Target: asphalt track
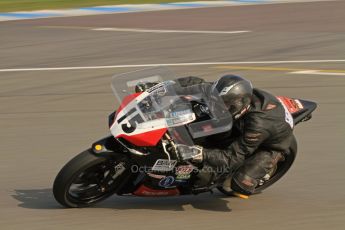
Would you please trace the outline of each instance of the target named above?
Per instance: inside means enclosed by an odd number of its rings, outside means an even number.
[[[109,84],[112,75],[139,68],[119,68],[97,69],[14,71],[0,72],[0,147],[0,229],[266,229],[344,229],[345,223],[345,143],[345,61],[326,62],[276,63],[272,62],[256,63],[261,61],[322,60],[345,60],[345,1],[322,2],[261,5],[109,15],[33,20],[0,23],[0,69],[92,66],[165,63],[218,62],[234,62],[251,61],[251,64],[176,66],[170,68],[180,76],[195,74],[212,80],[224,73],[240,74],[252,80],[255,86],[268,90],[276,94],[309,99],[318,102],[319,106],[312,120],[297,126],[295,131],[299,144],[299,155],[292,169],[281,181],[261,194],[253,196],[248,200],[225,197],[218,193],[194,196],[163,198],[113,197],[91,208],[79,209],[64,209],[56,203],[51,194],[52,183],[56,174],[69,159],[84,149],[88,148],[93,141],[108,134],[106,123],[107,116],[115,107]],[[245,30],[252,32],[240,34],[223,34],[147,33],[104,31],[94,31],[89,29],[102,27],[138,28],[164,30],[220,30],[224,31]],[[302,70],[323,70],[314,74],[290,74]]]

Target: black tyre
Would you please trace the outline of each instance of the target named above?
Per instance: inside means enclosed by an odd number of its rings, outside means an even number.
[[[284,161],[278,162],[277,167],[272,174],[269,180],[266,181],[256,187],[254,193],[252,194],[257,194],[262,192],[265,189],[269,187],[285,175],[292,165],[296,157],[296,153],[292,153],[283,157],[285,157]],[[223,187],[218,187],[218,190],[224,194],[228,196],[232,196],[233,194],[233,192],[224,190]]]
[[[61,170],[55,179],[53,187],[53,193],[56,200],[62,205],[66,207],[85,207],[100,201],[110,196],[115,193],[126,172],[124,163],[110,158],[94,156],[90,149],[81,153],[69,161]]]

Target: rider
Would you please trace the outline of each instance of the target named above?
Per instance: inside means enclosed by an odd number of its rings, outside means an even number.
[[[177,94],[182,95],[189,95],[202,94],[203,97],[212,100],[212,95],[216,94],[222,98],[225,105],[232,116],[234,121],[234,129],[239,133],[233,141],[224,148],[203,148],[199,146],[190,147],[190,146],[179,145],[178,149],[180,153],[185,160],[190,160],[195,163],[200,163],[217,169],[221,168],[225,169],[229,172],[234,172],[233,176],[227,178],[224,183],[223,189],[227,191],[231,191],[246,195],[250,195],[255,191],[255,187],[265,180],[268,180],[279,161],[284,160],[284,155],[297,151],[297,144],[293,134],[293,121],[291,115],[277,98],[269,93],[259,89],[253,88],[251,82],[241,77],[233,75],[224,75],[219,80],[212,83],[205,82],[201,79],[196,77],[190,77],[178,79],[181,87],[176,87]],[[225,137],[229,135],[221,135]]]

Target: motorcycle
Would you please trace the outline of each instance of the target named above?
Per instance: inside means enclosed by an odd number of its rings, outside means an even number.
[[[222,187],[224,172],[216,172],[212,170],[201,170],[201,166],[195,165],[181,158],[177,146],[181,144],[193,146],[195,144],[206,146],[210,144],[209,138],[223,135],[231,132],[233,121],[221,99],[216,95],[212,95],[212,102],[206,99],[188,95],[182,96],[175,93],[174,88],[176,81],[166,80],[174,78],[168,70],[159,67],[117,75],[113,77],[112,88],[120,104],[117,110],[109,115],[109,126],[111,135],[93,143],[91,147],[71,159],[60,171],[54,180],[53,193],[56,200],[65,207],[86,207],[105,199],[114,194],[120,195],[145,196],[157,197],[196,194],[218,190],[226,195],[232,195],[232,191],[226,191]],[[312,113],[316,108],[316,103],[305,100],[286,97],[277,97],[286,109],[287,121],[295,125],[310,119]],[[277,181],[289,170],[295,159],[297,153],[292,153],[284,156],[284,160],[280,161],[266,180],[262,180],[256,188],[254,193],[259,193]],[[143,81],[154,81],[161,82],[141,92],[131,93],[134,86]],[[216,107],[213,101],[218,101]]]

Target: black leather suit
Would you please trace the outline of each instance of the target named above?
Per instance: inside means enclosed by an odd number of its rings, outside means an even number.
[[[214,168],[221,168],[225,169],[229,172],[235,172],[231,183],[232,189],[245,194],[251,194],[254,190],[258,183],[258,180],[265,176],[277,163],[286,154],[297,151],[297,145],[294,137],[292,128],[286,121],[285,109],[277,98],[269,93],[259,89],[254,89],[250,110],[234,123],[234,130],[238,132],[235,139],[228,145],[224,148],[214,148],[204,149],[203,153],[204,157],[204,163]],[[182,87],[176,87],[176,93],[186,95],[193,95],[197,94],[204,98],[209,97],[212,83],[205,83],[201,84],[200,78],[188,78],[179,79],[178,81]],[[220,139],[231,135],[222,134],[213,139],[226,142]]]

